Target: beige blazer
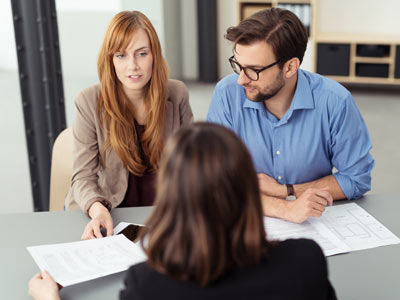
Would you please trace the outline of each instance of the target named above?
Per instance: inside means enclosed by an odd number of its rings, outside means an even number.
[[[97,101],[100,91],[100,85],[95,85],[84,90],[78,95],[75,101],[77,113],[73,127],[73,170],[71,186],[65,200],[65,205],[67,210],[80,209],[86,213],[91,204],[96,201],[102,201],[105,205],[113,208],[119,205],[123,201],[128,185],[128,171],[116,153],[111,150],[105,153],[103,159],[103,166],[99,160],[100,151],[103,149],[105,142],[105,136],[97,115]],[[168,85],[168,92],[166,126],[166,136],[169,136],[183,125],[191,123],[194,119],[188,98],[188,91],[183,82],[175,80],[169,80]]]

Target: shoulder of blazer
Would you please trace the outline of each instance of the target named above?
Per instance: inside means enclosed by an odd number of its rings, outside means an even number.
[[[75,99],[75,104],[80,107],[86,109],[92,110],[97,108],[97,103],[100,92],[100,86],[101,85],[97,84],[86,88],[79,93]]]
[[[188,90],[186,86],[182,81],[172,79],[168,79],[168,101],[179,104],[179,103],[188,99]]]

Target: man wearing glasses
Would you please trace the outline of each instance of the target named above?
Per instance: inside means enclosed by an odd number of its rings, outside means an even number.
[[[251,153],[258,175],[264,214],[300,223],[311,217],[319,217],[324,212],[326,205],[331,205],[333,200],[342,199],[357,199],[370,190],[371,178],[370,173],[375,163],[369,152],[372,146],[366,126],[350,93],[338,83],[319,75],[299,69],[306,49],[308,39],[304,26],[294,14],[287,10],[272,8],[257,13],[242,22],[237,26],[228,28],[225,37],[233,43],[233,54],[229,61],[235,73],[223,78],[216,86],[207,116],[208,121],[219,123],[235,131],[242,139]]]

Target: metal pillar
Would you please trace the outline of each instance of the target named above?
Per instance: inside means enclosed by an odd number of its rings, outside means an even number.
[[[199,80],[205,82],[214,82],[218,80],[218,58],[217,35],[217,7],[216,0],[197,0],[198,23],[199,59]]]
[[[18,62],[21,94],[25,125],[31,180],[31,185],[35,211],[44,211],[49,209],[49,189],[52,148],[56,137],[66,126],[66,122],[59,43],[55,0],[11,0]]]

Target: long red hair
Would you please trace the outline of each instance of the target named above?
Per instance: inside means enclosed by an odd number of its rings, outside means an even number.
[[[146,168],[139,152],[139,143],[141,143],[144,154],[148,157],[152,171],[157,170],[159,161],[164,144],[164,127],[166,111],[166,104],[168,93],[168,66],[162,55],[160,43],[156,32],[149,19],[143,14],[137,11],[124,11],[115,15],[108,26],[99,54],[97,65],[101,89],[97,109],[100,121],[107,132],[105,146],[101,151],[102,155],[110,147],[114,150],[130,172],[138,176],[142,176]],[[113,56],[116,52],[126,49],[135,33],[139,28],[143,29],[149,37],[153,59],[152,76],[145,88],[146,121],[145,130],[142,137],[139,141],[134,122],[135,116],[135,110],[123,90],[121,82],[117,78],[113,63]]]

